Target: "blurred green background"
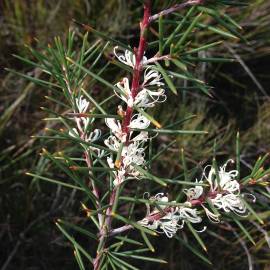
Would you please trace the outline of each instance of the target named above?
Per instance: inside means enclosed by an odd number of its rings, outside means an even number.
[[[43,172],[49,169],[47,162],[39,154],[41,148],[45,146],[45,142],[31,137],[31,135],[43,134],[45,128],[48,124],[42,120],[48,114],[39,108],[45,106],[58,110],[44,96],[51,94],[45,88],[33,84],[19,76],[5,71],[5,67],[33,76],[39,76],[38,70],[33,69],[12,56],[14,53],[29,58],[27,46],[42,50],[42,46],[52,43],[55,36],[65,37],[69,28],[81,34],[83,30],[73,20],[85,23],[114,37],[135,45],[138,37],[138,24],[141,8],[139,1],[108,0],[1,0],[0,5],[0,132],[1,139],[0,156],[0,270],[35,269],[77,269],[72,250],[54,224],[55,218],[68,217],[79,220],[83,218],[79,205],[80,195],[57,186],[44,183],[25,175],[27,171]],[[197,117],[185,123],[183,129],[203,129],[209,132],[207,136],[195,136],[187,135],[176,139],[176,143],[159,159],[155,169],[160,174],[171,176],[181,169],[179,150],[184,147],[190,166],[196,166],[199,162],[207,160],[212,156],[213,138],[217,139],[217,156],[222,159],[234,156],[236,132],[240,130],[242,167],[248,170],[259,155],[269,152],[270,138],[270,102],[269,98],[270,74],[270,1],[252,0],[247,7],[233,7],[226,10],[243,28],[241,32],[249,42],[245,43],[238,40],[229,40],[208,52],[208,56],[232,57],[238,60],[233,63],[212,63],[198,64],[194,70],[197,77],[205,81],[213,87],[211,99],[196,91],[181,91],[177,97],[169,98],[171,111],[165,105],[159,106],[154,112],[162,123],[194,113]],[[171,262],[166,266],[156,266],[157,269],[248,269],[245,249],[231,233],[217,230],[202,236],[208,245],[209,257],[213,264],[210,268],[183,246],[178,243],[164,239],[157,247],[158,254]],[[270,255],[265,236],[249,226],[250,230],[257,242],[257,246],[247,245],[254,262],[254,269],[270,270]],[[215,34],[206,29],[199,34],[202,41],[212,40]],[[159,10],[164,6],[180,1],[156,1],[155,9]],[[169,143],[167,136],[161,136],[157,144],[162,146]],[[140,269],[152,269],[153,264],[146,264]],[[60,151],[62,146],[58,141],[54,149]],[[269,231],[269,223],[265,223],[264,229]],[[212,24],[211,18],[204,22]],[[94,41],[96,37],[90,36]]]

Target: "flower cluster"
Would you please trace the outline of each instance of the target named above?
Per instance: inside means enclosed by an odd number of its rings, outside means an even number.
[[[81,95],[77,98],[75,98],[75,107],[73,111],[77,116],[73,117],[76,123],[76,128],[73,128],[69,130],[69,136],[73,137],[74,138],[79,138],[84,141],[88,143],[97,141],[100,137],[102,132],[98,129],[94,129],[93,131],[89,132],[90,117],[87,117],[87,112],[89,108],[89,102],[85,99],[83,95]],[[91,149],[96,151],[99,152],[98,156],[102,155],[100,153],[100,149],[94,148],[95,147],[90,147]],[[84,147],[85,148],[84,144],[80,144]],[[87,150],[89,147],[86,148]]]
[[[209,183],[209,190],[205,191],[201,186],[196,186],[193,188],[185,190],[188,200],[197,204],[199,203],[204,209],[207,215],[211,221],[215,222],[219,222],[218,214],[214,214],[203,205],[208,201],[216,211],[214,212],[218,213],[218,210],[222,210],[227,213],[232,212],[236,214],[241,216],[245,216],[247,212],[246,206],[243,199],[243,195],[241,194],[240,185],[236,179],[238,172],[237,170],[226,171],[226,168],[229,162],[233,162],[233,160],[229,160],[216,171],[213,166],[206,166],[204,170],[202,179],[199,183]],[[209,173],[206,175],[206,168],[210,167]]]
[[[152,210],[148,204],[147,207],[147,214],[145,218],[138,222],[141,225],[149,228],[158,232],[165,233],[167,237],[171,238],[175,235],[178,229],[183,229],[185,221],[193,223],[199,223],[203,220],[198,216],[197,209],[191,207],[190,203],[186,203],[180,206],[176,205],[177,206],[171,206],[177,203],[174,201],[170,202],[167,196],[163,193],[159,193],[149,199],[156,205]]]
[[[132,117],[128,126],[129,132],[124,131],[122,123],[120,121],[113,118],[106,118],[104,123],[109,127],[111,134],[108,138],[104,140],[104,144],[111,150],[120,155],[118,162],[113,161],[112,157],[108,157],[107,160],[109,167],[117,169],[114,173],[115,177],[114,182],[114,186],[119,185],[129,177],[138,178],[140,177],[140,171],[139,173],[133,165],[141,166],[145,163],[144,154],[145,156],[143,144],[148,140],[148,132],[144,131],[139,132],[134,130],[149,128],[150,122],[142,113],[135,113]],[[116,84],[115,94],[126,104],[126,106],[133,109],[135,106],[144,110],[144,109],[155,106],[155,104],[166,100],[165,90],[161,87],[165,84],[161,80],[161,74],[155,70],[153,66],[146,66],[147,58],[143,57],[141,65],[144,70],[143,74],[144,78],[139,90],[135,97],[132,92],[129,79],[126,77]],[[118,47],[114,47],[114,52],[117,59],[124,64],[134,68],[136,59],[134,54],[131,51],[127,50],[123,53],[119,53]]]
[[[175,201],[169,202],[168,197],[161,193],[149,199],[155,201],[158,206],[151,211],[149,205],[147,205],[147,214],[145,218],[138,222],[141,225],[160,232],[164,232],[170,239],[176,233],[178,229],[182,229],[185,221],[193,223],[199,223],[203,220],[198,214],[196,206],[201,206],[209,220],[215,223],[220,222],[218,210],[222,210],[227,213],[232,212],[237,215],[246,216],[248,213],[243,198],[238,181],[235,179],[238,174],[237,170],[226,171],[227,164],[233,160],[229,160],[216,171],[213,166],[207,166],[204,169],[202,178],[195,187],[184,190],[188,200],[180,206],[174,206]],[[211,205],[213,210],[213,212],[207,208],[206,204]],[[209,173],[207,175],[206,171],[208,167],[210,167]],[[208,184],[206,187],[198,184]]]

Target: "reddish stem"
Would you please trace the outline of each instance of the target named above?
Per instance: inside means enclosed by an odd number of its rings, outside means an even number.
[[[147,30],[150,22],[151,10],[151,0],[146,0],[144,7],[144,14],[143,19],[140,24],[140,39],[138,48],[134,48],[135,57],[136,61],[133,70],[132,82],[131,91],[132,98],[135,99],[140,89],[140,80],[143,67],[142,62],[145,51],[147,46],[146,35]],[[105,221],[103,225],[100,229],[100,236],[99,240],[102,242],[102,246],[97,254],[96,258],[94,260],[94,270],[99,270],[101,265],[100,266],[101,255],[105,246],[105,239],[108,233],[111,229],[112,215],[112,207],[109,207],[106,211],[106,216]],[[122,126],[122,132],[126,134],[127,141],[126,142],[127,146],[129,143],[129,136],[130,131],[129,127],[132,117],[134,111],[132,107],[127,106],[127,108],[123,119]],[[119,186],[116,186],[113,190],[110,196],[110,200],[109,201],[110,205],[114,205],[116,197],[116,193]],[[129,225],[126,229],[130,229]]]
[[[143,67],[143,62],[142,64],[144,54],[147,46],[146,34],[149,26],[151,13],[151,6],[150,1],[146,1],[144,5],[144,15],[143,19],[140,23],[140,39],[138,48],[134,48],[135,58],[136,59],[134,68],[133,69],[132,81],[131,90],[131,95],[133,99],[135,99],[139,91],[140,87],[140,82],[141,74]],[[127,143],[128,145],[129,135],[129,131],[130,133],[129,127],[133,113],[133,108],[128,106],[122,123],[122,131],[127,134]]]

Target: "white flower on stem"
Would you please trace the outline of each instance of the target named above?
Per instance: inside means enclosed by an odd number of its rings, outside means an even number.
[[[145,70],[144,75],[143,87],[152,86],[157,86],[159,87],[164,85],[165,84],[161,81],[162,79],[162,75],[156,70],[152,69],[152,66],[150,66]]]
[[[130,66],[130,67],[134,68],[136,62],[136,58],[134,54],[134,53],[129,50],[125,50],[125,52],[123,53],[118,53],[117,51],[119,47],[117,46],[115,47],[114,48],[114,53],[118,60],[126,65]],[[142,60],[142,64],[146,63],[147,59],[145,56],[144,56]]]
[[[124,182],[126,178],[125,177],[126,172],[125,171],[124,169],[121,169],[114,173],[115,175],[115,179],[113,181],[113,185],[115,186],[119,185]]]
[[[203,187],[201,186],[195,186],[195,187],[187,189],[185,189],[183,190],[187,197],[189,201],[191,200],[195,200],[200,198],[202,196],[203,192]]]
[[[122,132],[121,122],[120,121],[113,118],[105,118],[105,122],[108,127],[109,127],[111,131],[121,142],[125,142],[126,140],[126,134]]]
[[[140,129],[144,129],[148,128],[151,122],[146,117],[141,114],[138,113],[138,114],[133,115],[133,116],[130,123],[129,128]]]
[[[154,91],[148,90],[150,89],[143,88],[137,95],[135,99],[135,104],[139,107],[143,108],[154,107],[156,103],[161,103],[165,101],[167,97],[166,97],[164,89],[160,88],[158,90]]]
[[[238,194],[240,193],[240,186],[237,180],[233,179],[238,175],[238,170],[232,170],[228,172],[226,172],[226,167],[229,162],[232,162],[232,160],[228,160],[223,166],[219,168],[218,173],[220,182],[218,184],[218,178],[215,170],[212,166],[207,177],[204,170],[203,174],[206,179],[206,180],[210,185],[210,191],[212,192],[216,192],[220,189],[229,193]],[[209,166],[206,166],[205,169],[207,168]]]
[[[126,103],[129,107],[133,107],[134,101],[133,97],[132,96],[129,84],[129,79],[125,77],[125,78],[122,79],[122,81],[118,82],[116,85],[119,90],[120,93],[118,93],[115,89],[114,91],[116,95]],[[135,100],[135,105],[136,103],[136,98]]]
[[[125,175],[126,173],[124,169],[122,168],[119,170],[117,170],[113,172],[114,176],[113,185],[115,186],[119,185],[123,182],[125,181]],[[107,157],[107,162],[110,168],[113,169],[115,168],[115,165],[111,157]]]
[[[202,219],[199,215],[198,217],[197,208],[183,207],[182,206],[178,208],[179,218],[185,221],[188,221],[192,223],[199,223],[203,220]]]
[[[87,136],[86,141],[93,142],[97,141],[100,137],[101,135],[101,130],[99,129],[95,129]]]
[[[243,217],[246,216],[247,209],[243,201],[242,197],[240,193],[240,185],[237,180],[233,179],[239,174],[237,170],[226,171],[226,167],[229,162],[232,162],[232,160],[228,160],[223,166],[219,168],[218,172],[219,180],[216,174],[215,170],[212,166],[207,177],[205,173],[205,169],[203,174],[207,181],[210,185],[209,199],[215,208],[228,212],[232,212]],[[209,213],[209,209],[206,213],[210,220],[215,220],[215,218],[218,223],[218,217],[215,217],[213,213]]]
[[[106,139],[104,140],[104,144],[110,149],[116,152],[118,152],[121,143],[120,142],[115,136],[111,135]]]
[[[86,134],[85,133],[83,138],[81,137],[80,136],[78,130],[75,128],[71,128],[73,129],[69,130],[69,136],[73,137],[74,138],[78,138],[82,139],[87,142],[92,142],[96,141],[100,138],[101,134],[101,130],[97,129],[93,130],[95,131],[90,132],[90,134],[88,135]]]
[[[139,107],[145,108],[150,107],[154,107],[156,103],[160,103],[165,101],[167,98],[165,94],[165,90],[161,88],[159,88],[165,84],[160,80],[162,79],[161,75],[158,71],[151,69],[151,66],[145,70],[144,75],[144,80],[142,85],[142,89],[137,95],[135,99],[135,104]],[[155,86],[159,87],[155,90],[150,90],[152,89],[150,88]]]
[[[145,160],[144,159],[145,152],[144,154],[144,148],[139,147],[139,143],[137,142],[133,142],[135,143],[131,143],[127,146],[124,146],[122,151],[121,155],[123,159],[123,163],[124,167],[127,167],[130,166],[132,170],[133,168],[134,167],[130,165],[133,163],[139,166],[144,164]]]
[[[210,221],[214,223],[218,223],[220,222],[219,215],[217,214],[215,214],[212,212],[206,207],[202,204],[200,205],[202,206],[204,210],[206,215]]]
[[[168,214],[160,219],[160,221],[159,228],[165,233],[168,238],[171,238],[176,234],[178,230],[183,228],[184,226],[184,222],[182,219],[181,224],[177,223],[179,222],[179,218],[175,215],[172,213],[168,213]]]
[[[133,142],[137,142],[139,141],[144,142],[148,140],[148,132],[144,131],[141,132],[133,138],[130,140]],[[132,136],[132,131],[131,134]]]
[[[115,179],[114,183],[116,183],[116,185],[120,184],[124,181],[126,177],[130,176],[134,177],[138,179],[141,175],[142,174],[138,171],[137,171],[133,164],[140,166],[144,164],[145,163],[144,154],[144,148],[140,147],[140,142],[136,141],[137,142],[133,142],[126,146],[123,146],[121,153],[121,167],[117,171],[115,174]],[[121,144],[117,138],[111,134],[104,142],[110,149],[116,152],[118,152],[120,148]],[[108,158],[107,161],[110,167],[113,168],[115,167],[115,164],[113,163],[111,158]]]
[[[218,194],[214,199],[210,199],[213,204],[217,209],[221,209],[227,213],[232,212],[240,216],[247,216],[246,212],[247,212],[246,206],[245,205],[240,196],[240,195],[231,194],[227,194],[223,195],[222,194]]]
[[[78,110],[79,113],[82,114],[86,113],[88,109],[90,103],[82,96],[84,95],[80,95],[79,98],[75,98],[76,110]],[[79,116],[81,117],[75,117],[75,119],[77,123],[78,128],[79,128],[85,131],[87,128],[90,122],[90,118],[89,117],[85,117]],[[83,126],[82,127],[79,121],[80,121],[81,119],[82,123]]]
[[[230,193],[235,193],[235,192],[239,194],[240,192],[240,186],[237,180],[234,180],[234,178],[238,175],[238,171],[236,170],[232,170],[228,172],[226,172],[226,167],[229,162],[233,162],[233,160],[228,160],[222,167],[221,166],[219,171],[220,183],[220,187],[224,190],[228,191]]]
[[[154,196],[150,197],[150,201],[155,202],[159,207],[154,207],[151,212],[149,207],[151,206],[147,205],[147,214],[145,218],[138,222],[141,225],[147,227],[156,231],[165,233],[167,237],[171,238],[176,234],[178,230],[183,228],[186,220],[192,223],[200,223],[202,220],[202,218],[198,216],[197,209],[191,208],[191,203],[186,203],[186,205],[178,207],[179,206],[170,206],[168,198],[164,193],[159,193]],[[175,201],[170,202],[175,204]]]
[[[160,204],[160,202],[163,203],[168,203],[169,201],[167,196],[163,193],[159,193],[154,196],[150,198],[150,201],[156,202],[158,205],[158,207],[154,207],[152,211],[150,211],[150,207],[148,206],[147,216],[145,218],[138,222],[141,225],[150,229],[154,230],[159,233],[165,233],[165,234],[168,238],[172,238],[176,233],[179,229],[183,228],[184,224],[184,221],[180,221],[180,216],[177,212],[176,207],[171,207],[165,204]],[[161,212],[161,210],[163,211],[165,212]]]
[[[189,202],[193,200],[198,200],[202,196],[204,191],[202,186],[195,186],[195,187],[187,189],[184,189],[184,191],[186,195]],[[216,223],[220,222],[219,217],[219,215],[212,213],[208,208],[203,205],[204,201],[201,201],[200,205],[204,210],[206,215],[209,219],[211,221],[215,223]],[[202,181],[198,182],[201,183],[201,182]]]
[[[83,126],[83,130],[86,131],[90,122],[90,118],[86,117],[80,117],[81,121],[82,119]]]
[[[158,86],[164,84],[160,82],[159,83],[159,79],[155,80],[153,80],[147,84],[143,85],[141,90],[138,93],[134,100],[132,96],[128,78],[123,78],[122,81],[117,83],[116,85],[117,87],[120,91],[119,92],[115,90],[114,91],[116,95],[126,103],[129,107],[133,107],[133,105],[135,105],[142,108],[153,107],[156,103],[160,103],[165,101],[166,99],[165,90],[161,88],[159,88],[156,90],[152,90],[148,88],[149,86],[158,85]]]
[[[75,98],[75,100],[76,106],[80,114],[81,113],[86,113],[86,112],[88,108],[90,103],[81,95],[79,98]]]

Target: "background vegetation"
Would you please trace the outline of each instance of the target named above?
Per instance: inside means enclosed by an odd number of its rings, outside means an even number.
[[[26,171],[34,171],[40,174],[46,172],[64,179],[64,175],[52,169],[39,153],[45,142],[30,136],[44,134],[44,129],[54,124],[41,120],[49,115],[39,107],[48,107],[55,111],[60,109],[49,100],[50,92],[46,88],[38,86],[13,73],[4,70],[5,67],[39,78],[40,72],[14,58],[12,54],[30,57],[28,45],[39,50],[53,42],[55,36],[66,37],[69,28],[76,30],[79,39],[84,30],[72,21],[74,20],[88,24],[112,37],[125,41],[132,45],[136,43],[138,36],[138,19],[141,13],[139,1],[111,0],[59,0],[14,1],[4,0],[0,2],[0,91],[1,95],[0,112],[0,134],[1,138],[0,159],[0,204],[0,262],[1,270],[11,269],[76,269],[76,264],[69,244],[54,225],[55,218],[68,217],[74,221],[83,221],[86,215],[80,210],[80,194],[25,175]],[[234,157],[236,132],[240,131],[242,168],[247,171],[259,156],[269,152],[270,138],[269,62],[270,58],[270,2],[266,0],[255,0],[249,2],[248,6],[230,8],[226,10],[243,28],[241,32],[248,42],[239,39],[229,40],[215,48],[207,51],[207,56],[235,58],[235,62],[201,63],[194,67],[194,72],[198,78],[204,80],[212,87],[212,97],[208,97],[195,89],[185,89],[176,97],[169,97],[170,106],[160,106],[154,111],[164,125],[171,119],[182,118],[191,114],[197,115],[183,125],[183,129],[203,129],[209,132],[207,136],[178,136],[175,143],[156,162],[153,169],[161,175],[172,177],[181,169],[180,149],[184,148],[190,168],[198,165],[212,157],[214,138],[217,138],[217,156],[221,162],[228,157]],[[214,266],[207,265],[183,244],[160,237],[155,243],[159,256],[169,259],[169,265],[156,267],[162,269],[248,269],[248,255],[252,258],[255,269],[270,269],[270,242],[267,232],[270,228],[270,222],[266,223],[258,230],[251,219],[244,225],[256,242],[256,247],[246,240],[248,239],[233,227],[229,230],[220,226],[212,226],[201,236],[207,244],[209,254],[205,254]],[[215,41],[215,33],[204,27],[198,34],[198,41]],[[167,136],[161,136],[155,148],[162,148],[169,142]],[[176,1],[155,1],[157,10]],[[92,92],[97,98],[108,95],[98,87]],[[56,151],[63,149],[63,143],[59,142],[57,146],[45,144]],[[260,214],[269,219],[270,213],[269,209],[263,209]],[[117,69],[111,69],[108,76],[119,76]],[[214,26],[216,22],[209,18],[203,23]],[[109,59],[112,47],[103,52]],[[190,239],[195,249],[200,250],[198,244]],[[96,42],[98,38],[90,34],[91,42]],[[152,264],[144,264],[143,269],[151,269]],[[91,248],[91,241],[84,239],[85,243]],[[184,237],[190,238],[190,233],[185,233]]]

